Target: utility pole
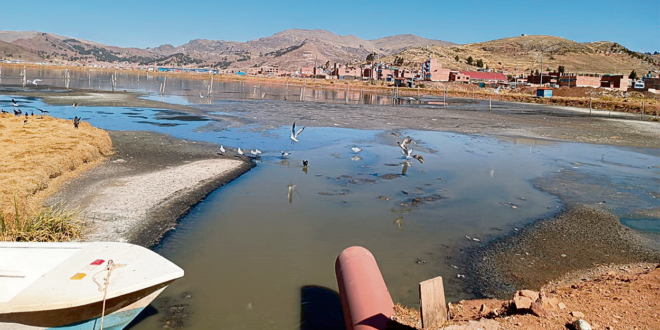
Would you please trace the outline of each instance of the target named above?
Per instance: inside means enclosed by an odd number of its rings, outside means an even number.
[[[541,63],[540,78],[540,82],[541,88],[543,85],[543,49],[541,49]]]

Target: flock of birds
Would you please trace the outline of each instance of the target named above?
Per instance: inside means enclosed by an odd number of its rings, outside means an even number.
[[[23,112],[20,108],[18,102],[12,98],[13,112],[15,116],[22,116]],[[24,114],[25,117],[23,122],[24,126],[28,124],[30,116],[34,116],[34,111],[31,111],[29,114],[26,110]],[[82,119],[81,117],[75,116],[73,120],[74,127],[77,129]],[[34,108],[41,112],[41,116],[38,118],[42,118],[45,114],[49,113],[49,111],[38,108]],[[36,79],[33,81],[28,81],[36,85],[41,79]],[[79,104],[74,102],[72,105],[73,108],[77,108]],[[0,111],[2,114],[9,113],[1,108]]]
[[[397,141],[398,146],[402,149],[401,152],[406,159],[404,166],[407,167],[412,165],[407,161],[412,158],[417,160],[421,163],[425,163],[423,156],[417,154],[413,154],[413,150],[411,147],[413,143],[413,139],[409,136],[407,136],[401,141]],[[305,130],[306,126],[296,130],[296,123],[295,120],[291,128],[290,135],[291,144],[298,142],[300,134]],[[250,155],[256,158],[261,156],[262,152],[258,149],[248,151]],[[280,153],[282,159],[286,159],[293,153],[281,150]],[[363,150],[360,148],[355,146],[350,148],[356,156]],[[308,160],[302,159],[303,171],[307,172]],[[238,147],[237,150],[237,157],[246,155],[245,151]],[[219,155],[223,155],[227,152],[223,145],[221,145]]]

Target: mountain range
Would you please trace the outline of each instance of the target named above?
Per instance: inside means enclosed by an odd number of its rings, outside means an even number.
[[[541,68],[540,59],[544,60],[544,68],[556,69],[560,65],[573,72],[614,73],[635,70],[639,73],[660,69],[660,56],[634,52],[616,43],[605,41],[581,43],[554,36],[521,36],[471,44],[460,45],[447,41],[428,39],[411,34],[404,34],[368,40],[349,35],[342,36],[325,30],[290,29],[265,37],[244,42],[217,40],[195,39],[178,46],[167,44],[147,49],[112,46],[82,39],[35,31],[0,31],[0,58],[28,61],[79,62],[90,64],[119,63],[134,65],[148,65],[182,67],[244,68],[276,65],[285,70],[296,70],[302,66],[321,65],[328,63],[364,62],[367,55],[374,53],[384,61],[400,63],[404,66],[413,67],[429,57],[437,58],[445,67],[453,69],[476,69],[475,64],[480,58],[486,67],[514,72],[528,72]],[[471,56],[473,64],[467,63]]]
[[[289,29],[270,36],[243,42],[217,40],[195,39],[178,46],[167,44],[152,48],[142,49],[111,46],[77,38],[66,37],[55,34],[32,31],[0,31],[0,57],[33,61],[37,59],[57,61],[69,61],[126,62],[143,65],[176,66],[212,66],[218,68],[250,67],[266,65],[277,65],[285,69],[298,69],[301,65],[324,64],[328,62],[346,62],[356,59],[364,59],[370,52],[385,56],[412,47],[418,47],[430,45],[453,45],[449,42],[429,39],[410,34],[386,37],[374,40],[365,40],[351,35],[341,36],[325,30],[313,30]]]

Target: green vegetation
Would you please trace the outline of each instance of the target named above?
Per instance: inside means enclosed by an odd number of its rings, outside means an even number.
[[[476,64],[478,68],[479,67],[482,68],[484,67],[484,63],[482,59],[478,59]]]
[[[458,62],[460,61],[460,59],[458,55],[455,56],[455,61]]]
[[[371,54],[367,55],[366,60],[368,62],[372,62],[374,61],[376,57],[376,53],[369,53]]]
[[[281,49],[278,50],[273,52],[266,53],[265,56],[268,56],[279,57],[285,54],[301,48],[304,44],[298,44],[300,45],[295,45]]]
[[[469,56],[466,61],[468,63],[466,64],[473,65],[474,59],[473,60],[472,56]]]
[[[82,233],[83,222],[80,218],[80,211],[76,209],[69,209],[65,208],[61,205],[57,205],[43,209],[31,215],[26,209],[20,207],[16,196],[14,199],[14,213],[6,215],[0,210],[0,239],[12,241],[34,241],[47,242],[70,241],[81,237]]]
[[[638,78],[638,76],[635,70],[634,70],[629,74],[629,78],[633,80],[639,79]]]
[[[559,66],[558,67],[557,72],[562,73],[566,72],[565,71],[565,67],[561,65]]]

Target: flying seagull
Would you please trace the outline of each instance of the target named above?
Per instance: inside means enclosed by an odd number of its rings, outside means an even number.
[[[42,115],[46,113],[48,113],[50,112],[39,108],[36,108],[36,110],[40,111]]]
[[[204,97],[201,92],[198,91],[200,99],[203,99]]]
[[[291,153],[289,152],[281,151],[281,155],[283,159],[286,159]]]
[[[412,155],[413,158],[417,159],[420,163],[424,163],[424,160],[422,156],[420,155]]]
[[[17,107],[18,105],[18,104],[12,97],[12,102],[14,107]]]
[[[294,122],[291,129],[291,134],[290,139],[293,141],[291,142],[292,144],[295,142],[299,142],[298,137],[304,130],[307,127],[304,127],[300,129],[296,132],[295,129],[296,125],[295,122]]]
[[[76,102],[75,101],[72,105],[73,108],[77,108],[79,104]]]
[[[32,84],[36,86],[37,86],[37,83],[43,81],[40,79],[35,79],[30,81],[29,79],[27,82]]]
[[[352,147],[351,150],[356,154],[362,151],[363,150],[357,147]]]
[[[75,116],[73,121],[74,125],[75,128],[78,129],[81,118],[80,118],[76,116]]]
[[[13,111],[16,117],[17,116],[18,116],[22,114],[22,110],[21,112],[20,108],[16,109],[13,109]]]
[[[409,150],[407,146],[412,143],[412,139],[408,136],[401,141],[402,142],[397,141],[397,143],[402,150],[402,154],[408,158],[412,157],[411,156],[412,150]]]

